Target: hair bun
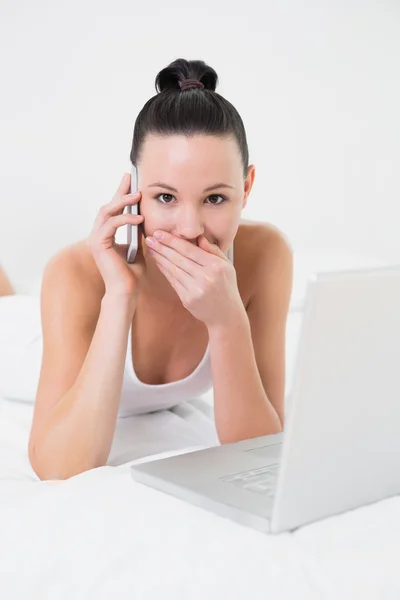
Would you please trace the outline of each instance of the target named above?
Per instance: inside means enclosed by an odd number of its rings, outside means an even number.
[[[218,76],[215,70],[203,61],[199,60],[194,60],[190,61],[180,58],[171,63],[157,74],[155,82],[156,91],[160,93],[164,91],[180,91],[180,83],[187,79],[192,79],[200,81],[207,90],[215,91],[218,81]]]

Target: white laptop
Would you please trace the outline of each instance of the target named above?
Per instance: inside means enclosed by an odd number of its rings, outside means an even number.
[[[298,348],[290,410],[282,433],[261,437],[187,453],[131,466],[131,475],[135,480],[258,530],[278,533],[400,493],[400,264],[344,271],[317,273],[308,282],[305,311]]]

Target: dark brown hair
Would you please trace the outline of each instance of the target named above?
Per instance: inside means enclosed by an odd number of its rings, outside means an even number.
[[[223,137],[232,135],[236,138],[242,157],[244,179],[246,179],[249,159],[248,147],[244,125],[238,112],[231,103],[215,91],[218,80],[217,72],[203,61],[197,60],[190,61],[179,58],[160,71],[156,76],[155,87],[158,93],[148,100],[139,113],[135,123],[130,158],[133,165],[137,165],[146,135],[152,133],[164,136],[173,135],[185,135],[189,136],[199,133]],[[187,79],[199,80],[205,88],[198,87],[181,90],[179,84]]]

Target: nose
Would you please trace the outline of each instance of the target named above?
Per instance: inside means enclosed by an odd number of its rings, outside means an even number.
[[[189,241],[194,241],[192,242],[197,243],[197,239],[200,235],[204,234],[204,227],[201,220],[200,216],[196,210],[190,209],[186,209],[181,211],[176,220],[175,227],[175,235],[184,238]]]

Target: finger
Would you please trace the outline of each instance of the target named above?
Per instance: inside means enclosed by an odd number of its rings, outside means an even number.
[[[124,213],[121,215],[114,216],[109,218],[105,224],[100,228],[99,233],[101,239],[108,239],[114,236],[118,228],[126,224],[138,225],[145,218],[141,215],[132,215],[128,213]]]
[[[124,173],[124,174],[120,183],[118,187],[115,195],[124,195],[130,192],[131,177],[129,173]]]
[[[166,264],[166,260],[192,277],[199,277],[202,272],[202,266],[197,263],[186,256],[178,252],[174,249],[159,242],[155,241],[150,245],[148,241],[147,243],[151,249],[155,250],[158,256],[163,258],[162,264]]]
[[[112,201],[100,207],[97,217],[95,222],[97,227],[101,227],[110,217],[122,214],[128,205],[133,205],[140,201],[141,197],[141,192],[139,191],[134,193],[123,196],[118,196],[114,197]]]
[[[110,203],[109,207],[111,215],[121,214],[125,209],[128,206],[137,204],[141,199],[141,191],[136,192],[132,193],[119,197],[114,198]]]
[[[218,245],[210,243],[207,238],[203,235],[202,234],[199,238],[199,246],[203,249],[212,254],[226,260],[227,258],[226,254],[220,249]]]
[[[188,258],[195,263],[201,266],[205,266],[210,263],[211,256],[201,248],[185,240],[162,230],[162,237],[157,241],[167,248],[171,248],[176,252]]]
[[[194,271],[195,268],[201,269],[191,261],[185,259],[188,263],[192,262],[192,272],[186,270],[186,268],[190,269],[190,267],[182,268],[178,265],[170,260],[162,254],[155,252],[157,253],[153,254],[154,257],[158,266],[162,268],[170,276],[177,280],[185,289],[189,289],[190,285],[193,285],[193,281],[196,275]]]
[[[182,301],[182,299],[183,295],[187,292],[187,288],[170,272],[161,265],[162,264],[157,263],[157,265],[159,269],[175,290]]]

